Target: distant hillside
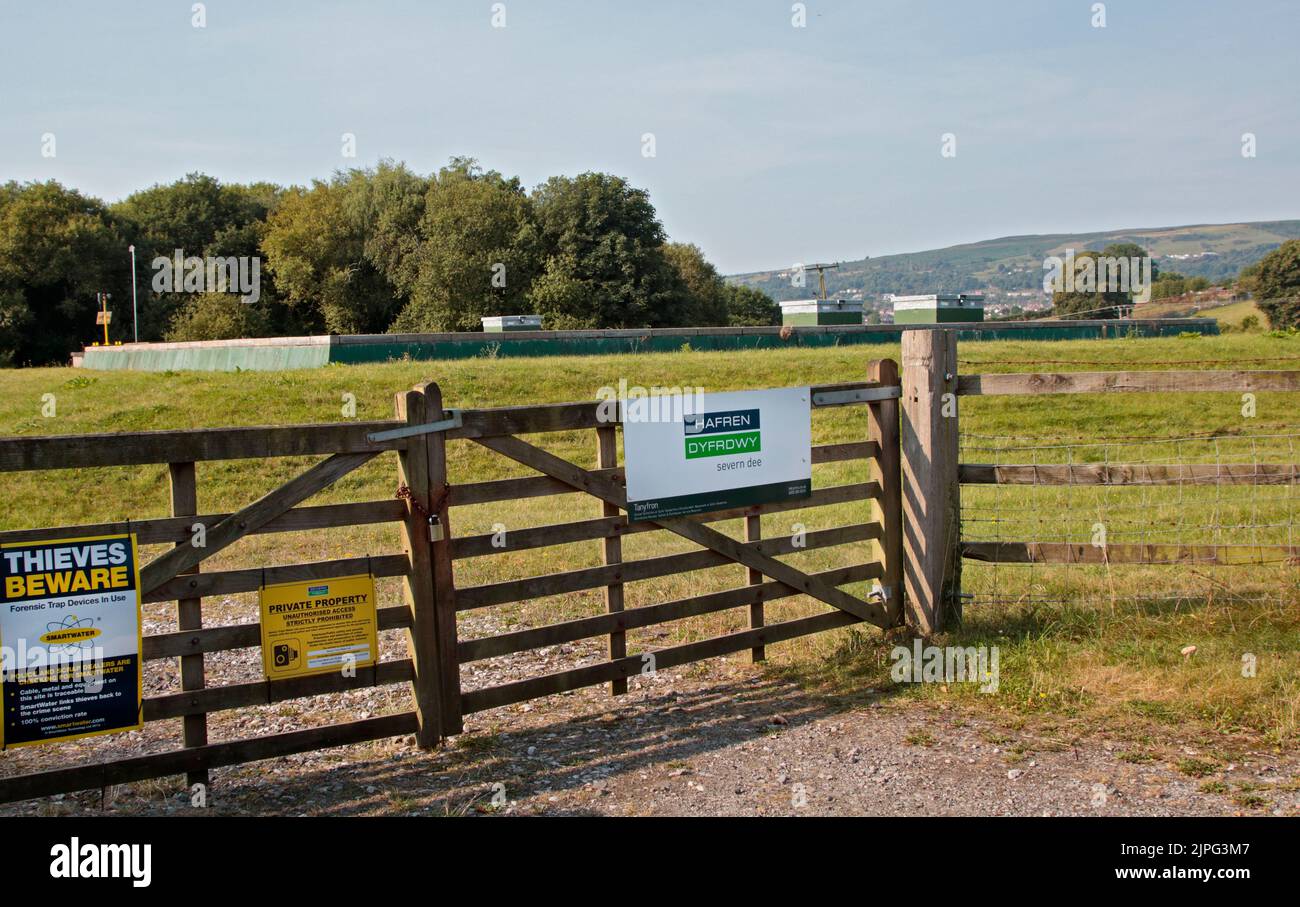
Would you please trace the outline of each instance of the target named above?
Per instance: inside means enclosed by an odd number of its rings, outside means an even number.
[[[1242,267],[1255,261],[1288,239],[1300,237],[1300,220],[1119,230],[1093,233],[1010,236],[940,249],[840,263],[839,269],[826,272],[828,289],[832,294],[871,297],[886,293],[905,294],[940,292],[989,291],[994,295],[1017,291],[1042,291],[1044,258],[1070,249],[1100,249],[1112,243],[1134,241],[1155,255],[1157,268],[1216,281],[1235,277]],[[792,287],[789,267],[784,269],[731,276],[730,281],[760,288],[778,300],[808,297],[817,290],[817,274],[809,273],[806,287]]]

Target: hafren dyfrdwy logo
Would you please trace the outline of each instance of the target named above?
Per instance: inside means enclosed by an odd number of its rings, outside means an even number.
[[[701,458],[760,452],[761,448],[760,413],[759,409],[746,409],[686,416],[683,423],[685,438],[685,456],[688,460]]]

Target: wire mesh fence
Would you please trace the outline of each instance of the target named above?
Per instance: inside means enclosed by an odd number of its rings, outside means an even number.
[[[967,484],[962,488],[961,533],[963,543],[1038,543],[1023,563],[964,561],[962,590],[973,598],[972,604],[1096,602],[1190,602],[1222,597],[1283,602],[1294,599],[1297,544],[1297,469],[1300,432],[1116,435],[1089,439],[1017,435],[962,433],[960,462],[997,467],[998,484]]]

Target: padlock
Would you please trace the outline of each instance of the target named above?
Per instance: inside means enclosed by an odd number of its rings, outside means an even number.
[[[441,541],[443,538],[443,528],[436,513],[428,516],[429,533],[430,541],[433,542]]]

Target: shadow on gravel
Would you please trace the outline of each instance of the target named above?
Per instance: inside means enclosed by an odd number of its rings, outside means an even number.
[[[600,814],[562,795],[585,790],[597,798],[604,782],[650,784],[669,777],[692,758],[813,722],[893,695],[889,688],[835,696],[812,688],[777,669],[757,676],[693,680],[674,678],[674,683],[688,688],[658,691],[653,685],[616,698],[596,689],[536,701],[533,711],[502,710],[477,716],[475,723],[494,730],[468,733],[429,753],[396,740],[319,751],[214,771],[207,809],[193,808],[180,776],[6,806],[3,812],[23,814],[288,815],[342,815],[393,814],[443,816],[489,814],[501,810],[492,800],[527,801],[551,814]]]
[[[822,697],[785,680],[764,677],[714,683],[687,691],[641,694],[626,699],[590,700],[588,713],[545,720],[545,700],[538,707],[542,719],[524,728],[517,712],[504,716],[500,733],[466,734],[433,754],[406,747],[390,755],[342,754],[336,767],[297,770],[287,777],[241,777],[215,783],[214,797],[224,801],[218,811],[245,811],[250,800],[259,800],[263,814],[351,815],[381,812],[426,815],[465,815],[494,812],[493,795],[499,791],[510,801],[538,796],[544,806],[547,797],[588,787],[596,797],[603,781],[619,784],[620,778],[667,777],[681,761],[842,712],[851,704],[846,699]],[[566,803],[547,812],[568,814],[599,813]]]

